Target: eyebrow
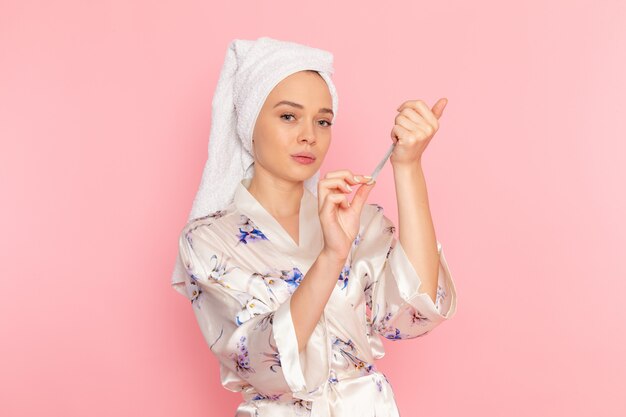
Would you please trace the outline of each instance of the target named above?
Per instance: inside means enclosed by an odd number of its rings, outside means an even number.
[[[303,108],[305,107],[300,104],[293,102],[285,100],[278,102],[274,107],[274,108],[284,104],[292,106],[301,109],[305,109]],[[333,113],[332,109],[326,108],[320,108],[319,112],[322,113],[329,113],[333,115],[334,117],[334,111]]]

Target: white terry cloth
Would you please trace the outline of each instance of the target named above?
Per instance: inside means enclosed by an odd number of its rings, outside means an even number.
[[[251,178],[254,173],[254,160],[252,150],[252,135],[257,117],[268,95],[277,84],[291,74],[304,70],[316,70],[327,83],[332,99],[333,123],[337,116],[338,98],[336,90],[330,76],[334,72],[333,63],[333,55],[328,51],[292,42],[278,40],[268,37],[261,37],[256,40],[235,39],[229,44],[212,101],[211,127],[208,148],[208,158],[203,171],[199,189],[196,195],[187,221],[204,216],[223,208],[232,201],[237,184],[244,178]],[[178,254],[171,280],[172,285],[183,282],[186,272]],[[304,186],[316,196],[320,170],[304,182]]]

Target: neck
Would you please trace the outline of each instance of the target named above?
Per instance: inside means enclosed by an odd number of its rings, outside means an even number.
[[[265,209],[269,213],[276,218],[280,219],[287,218],[299,215],[301,201],[304,191],[304,187],[303,182],[293,182],[266,175],[255,173],[251,180],[247,190]]]

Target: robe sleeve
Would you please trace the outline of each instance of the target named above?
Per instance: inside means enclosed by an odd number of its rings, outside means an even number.
[[[371,329],[386,338],[392,340],[409,339],[424,335],[441,323],[451,318],[456,310],[456,290],[442,248],[441,243],[437,240],[437,247],[440,259],[439,266],[436,302],[432,300],[428,294],[420,292],[421,280],[399,241],[395,236],[395,226],[383,213],[383,208],[376,204],[368,204],[374,211],[362,230],[359,242],[354,251],[358,264],[356,267],[365,282],[365,293],[367,305],[371,311]]]
[[[175,289],[190,300],[199,326],[210,349],[217,357],[221,365],[223,386],[232,391],[242,391],[248,384],[266,398],[276,398],[289,391],[295,398],[312,399],[315,392],[322,392],[321,387],[327,379],[330,370],[329,347],[327,342],[325,320],[322,316],[305,349],[299,352],[290,306],[291,295],[281,303],[277,302],[260,274],[234,262],[218,241],[218,237],[205,226],[190,230],[184,229],[179,238],[179,250],[180,258],[187,272],[184,283],[174,285]]]

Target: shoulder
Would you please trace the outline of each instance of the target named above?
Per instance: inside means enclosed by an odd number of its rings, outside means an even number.
[[[223,231],[229,228],[230,224],[239,219],[239,214],[233,202],[224,208],[190,220],[186,223],[180,232],[179,237],[179,241],[181,248],[186,248],[192,251],[196,243],[201,243],[207,250],[206,245],[215,245],[216,250],[220,245],[220,242],[223,238]]]
[[[221,279],[221,275],[233,268],[231,266],[225,267],[225,257],[227,259],[228,235],[223,232],[226,223],[230,223],[232,218],[240,216],[235,206],[231,203],[227,207],[190,220],[186,224],[182,229],[179,235],[179,253],[182,262],[193,282],[208,284],[214,281],[224,284]]]

